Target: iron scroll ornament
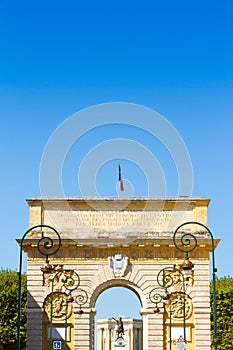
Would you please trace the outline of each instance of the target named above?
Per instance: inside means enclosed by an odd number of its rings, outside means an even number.
[[[155,304],[154,312],[156,313],[160,312],[160,310],[157,304],[164,303],[165,299],[165,295],[167,299],[167,289],[165,288],[163,288],[165,292],[163,296],[161,293],[158,292],[161,290],[161,287],[156,287],[152,289],[149,294],[149,300],[153,303]]]
[[[54,286],[58,285],[59,283],[61,290],[64,286],[65,291],[67,291],[67,295],[71,295],[71,293],[79,287],[80,283],[80,277],[76,271],[69,269],[65,269],[61,268],[56,272],[52,278],[51,283],[52,281],[52,293],[54,290]]]
[[[85,304],[86,304],[88,300],[88,296],[86,291],[80,288],[78,288],[77,291],[78,294],[74,297],[74,299],[76,303],[76,305],[77,303],[80,309],[79,313],[82,313],[81,307]]]
[[[182,286],[184,299],[183,297],[183,321],[184,337],[185,343],[186,341],[186,302],[185,283],[184,276],[182,272],[174,266],[169,266],[160,270],[157,276],[157,282],[159,285],[161,287],[167,290],[167,288],[172,287],[176,282],[174,278],[171,274],[167,274],[165,273],[166,271],[175,272],[179,274],[182,280]]]
[[[160,270],[158,274],[157,275],[157,282],[159,285],[161,287],[166,289],[174,285],[174,280],[173,276],[169,274],[165,274],[165,271],[169,271],[173,272],[174,271],[178,271],[182,277],[183,277],[182,273],[177,269],[173,266],[169,266]]]
[[[178,237],[178,231],[183,227],[187,225],[198,225],[202,227],[207,231],[210,236],[212,243],[212,251],[214,248],[214,238],[212,233],[208,228],[208,227],[201,223],[194,221],[189,221],[191,222],[186,222],[177,227],[173,235],[173,241],[175,246],[178,250],[187,254],[188,253],[194,251],[198,244],[198,241],[195,235],[191,232],[185,233],[181,233],[181,237]],[[181,242],[180,243],[179,245],[177,241]]]
[[[44,224],[40,224],[32,227],[27,230],[22,237],[20,241],[20,252],[18,278],[18,305],[17,328],[17,335],[16,350],[20,350],[20,338],[21,316],[21,308],[22,286],[22,269],[23,247],[24,241],[27,235],[34,230],[41,228],[41,238],[39,238],[37,244],[37,248],[40,253],[45,256],[47,264],[48,262],[48,257],[57,253],[61,246],[61,240],[60,235],[56,229],[51,226]],[[43,228],[47,228],[55,233],[55,238],[53,238],[46,236],[43,231]],[[54,243],[56,241],[57,245],[56,247]]]
[[[79,308],[78,314],[82,315],[83,311],[80,307],[87,302],[88,298],[86,291],[80,288],[79,289],[80,281],[80,277],[78,273],[74,270],[70,269],[65,269],[61,268],[55,273],[51,280],[52,287],[52,291],[49,297],[50,310],[47,308],[46,312],[50,319],[49,334],[49,349],[52,350],[53,348],[53,339],[52,335],[53,331],[54,301],[56,300],[59,307],[59,311],[58,316],[61,320],[62,315],[65,320],[65,329],[64,350],[68,349],[67,348],[67,319],[71,316],[71,311],[69,307],[70,303],[76,302],[78,304]],[[63,305],[63,315],[60,314]],[[71,295],[75,291],[76,296]]]
[[[74,301],[74,297],[72,296],[72,292],[78,289],[80,282],[80,277],[76,271],[69,269],[64,269],[62,268],[57,271],[52,278],[52,292],[50,296],[50,315],[49,338],[49,349],[52,350],[53,348],[53,325],[54,307],[55,301],[58,301],[59,307],[59,312],[60,314],[62,304],[63,306],[63,314],[65,321],[65,329],[64,350],[68,349],[67,348],[67,319],[70,317],[69,304]],[[54,287],[58,288],[59,292],[54,291]],[[63,301],[60,297],[64,297]],[[64,292],[61,291],[64,290]]]
[[[57,230],[47,225],[39,225],[32,228],[34,229],[41,226],[51,229],[56,233],[57,243],[57,247],[54,245],[55,239],[48,236],[45,236],[44,232],[41,233],[42,237],[38,240],[37,245],[38,251],[43,255],[46,257],[46,261],[47,261],[49,256],[56,254],[59,250],[61,246],[61,240],[60,235]]]
[[[217,316],[216,293],[216,275],[217,269],[215,265],[215,256],[214,252],[215,248],[214,242],[214,238],[212,233],[207,226],[199,222],[195,221],[190,221],[182,224],[175,229],[173,236],[173,241],[176,248],[180,251],[185,253],[187,258],[188,257],[188,253],[192,251],[197,247],[198,243],[197,239],[194,234],[190,232],[188,233],[181,233],[181,237],[177,238],[178,234],[178,231],[183,227],[187,225],[198,225],[204,228],[208,233],[210,237],[211,241],[212,264],[213,289],[213,307],[214,329],[214,350],[218,350],[217,328]],[[177,243],[177,239],[181,243],[179,244]],[[191,242],[193,243],[191,246]]]

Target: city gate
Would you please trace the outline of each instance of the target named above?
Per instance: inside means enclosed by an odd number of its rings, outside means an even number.
[[[37,349],[46,350],[61,345],[63,349],[94,350],[95,308],[97,299],[102,292],[109,288],[117,286],[128,288],[137,295],[141,303],[143,350],[173,350],[177,348],[176,340],[185,336],[186,350],[210,350],[210,311],[209,288],[209,254],[211,250],[211,242],[207,233],[193,222],[199,222],[207,226],[207,208],[210,200],[200,197],[152,198],[117,198],[111,197],[101,198],[85,198],[74,197],[70,198],[32,198],[27,200],[30,211],[30,231],[23,243],[23,250],[28,253],[27,270],[28,281],[27,334],[27,350]],[[198,244],[188,255],[178,249],[174,241],[174,233],[177,227],[186,222],[190,223],[183,233],[188,234],[196,233]],[[107,336],[110,350],[111,350],[112,328]],[[215,239],[215,246],[219,242]]]

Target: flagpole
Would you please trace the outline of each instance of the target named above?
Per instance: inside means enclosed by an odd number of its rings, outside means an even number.
[[[121,167],[119,162],[118,164],[118,179],[119,183],[120,191],[124,191],[124,184],[122,178],[121,171]]]

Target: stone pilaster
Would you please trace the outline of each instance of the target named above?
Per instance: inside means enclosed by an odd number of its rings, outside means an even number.
[[[80,314],[80,309],[75,307],[74,312],[74,349],[90,350],[94,349],[94,341],[93,322],[93,318],[95,314],[95,310],[87,308],[83,308],[83,313]]]
[[[38,349],[42,349],[42,316],[43,312],[44,311],[39,308],[28,308],[27,311],[27,350],[35,350],[35,345]]]

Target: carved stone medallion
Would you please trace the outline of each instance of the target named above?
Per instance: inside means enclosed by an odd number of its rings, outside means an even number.
[[[51,319],[51,312],[53,320],[61,321],[67,319],[71,316],[72,312],[72,306],[69,302],[68,304],[67,296],[65,293],[59,292],[56,292],[49,294],[46,298],[44,302],[44,310],[46,313],[49,319]]]
[[[189,319],[192,315],[193,311],[193,305],[192,300],[189,296],[184,294],[180,292],[176,292],[171,294],[170,301],[166,306],[166,310],[168,314],[171,312],[171,316],[173,320],[181,321],[184,317],[184,312],[185,314],[185,319]]]

